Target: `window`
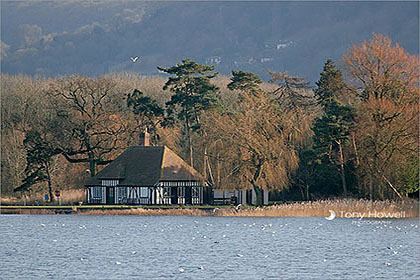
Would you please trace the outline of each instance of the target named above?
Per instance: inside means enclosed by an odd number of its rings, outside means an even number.
[[[149,191],[148,193],[148,188],[146,187],[140,187],[140,197],[148,197]]]
[[[172,203],[171,198],[171,188],[169,187],[164,187],[163,190],[163,204],[170,204]]]
[[[128,195],[127,188],[128,187],[119,187],[115,188],[117,189],[117,197],[119,202],[125,203],[127,202],[123,201],[127,199],[127,193]]]
[[[185,187],[177,187],[178,203],[179,204],[184,204],[186,203],[185,194]]]
[[[163,192],[164,197],[171,197],[171,188],[169,187],[164,187]]]
[[[192,197],[199,197],[200,192],[199,187],[193,187],[191,188],[192,192]]]
[[[177,187],[178,197],[185,197],[185,187]]]
[[[192,194],[191,200],[192,204],[198,204],[202,203],[201,188],[202,187],[192,187],[191,190],[191,196]]]
[[[102,186],[111,187],[117,186],[119,182],[118,180],[102,180]]]
[[[101,198],[102,196],[102,187],[93,187],[93,197],[96,198]]]

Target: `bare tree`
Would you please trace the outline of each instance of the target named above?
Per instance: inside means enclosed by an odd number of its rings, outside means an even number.
[[[361,101],[358,107],[357,129],[356,134],[358,154],[360,161],[359,175],[362,179],[362,183],[367,186],[367,191],[371,198],[378,198],[393,197],[392,193],[398,193],[399,186],[394,187],[395,183],[390,185],[389,183],[399,181],[396,171],[399,165],[413,156],[418,155],[418,143],[419,119],[418,100],[419,91],[418,78],[419,60],[418,56],[410,55],[398,44],[393,45],[391,39],[386,36],[378,34],[373,34],[373,38],[369,41],[365,41],[359,46],[354,46],[347,51],[343,58],[350,82],[358,91]]]
[[[32,126],[36,125],[45,115],[43,111],[44,100],[40,97],[45,79],[38,79],[20,75],[15,76],[1,75],[1,100],[2,104],[1,109],[1,141],[2,145],[1,154],[1,176],[2,194],[11,193],[13,189],[20,185],[25,175],[26,159],[26,155],[23,143],[26,133]]]
[[[293,146],[288,137],[291,127],[283,120],[288,117],[278,110],[277,104],[263,91],[258,87],[262,82],[255,74],[239,71],[234,71],[232,81],[227,87],[240,96],[233,108],[234,109],[217,116],[213,114],[211,122],[206,128],[215,140],[215,145],[209,147],[209,151],[216,160],[216,178],[220,176],[220,169],[223,169],[223,177],[215,181],[242,189],[252,187],[257,195],[257,205],[262,205],[262,190],[271,188],[280,189],[288,187],[290,176],[298,164],[298,159]]]
[[[81,76],[73,76],[66,78],[61,78],[51,82],[46,94],[51,100],[51,109],[55,111],[57,117],[50,124],[56,146],[70,163],[89,163],[89,168],[91,176],[95,175],[97,171],[97,165],[101,165],[109,163],[112,159],[113,153],[123,148],[129,133],[131,123],[124,118],[123,113],[126,107],[123,107],[123,94],[119,94],[114,91],[114,82],[110,79],[101,77],[99,78],[89,78]]]

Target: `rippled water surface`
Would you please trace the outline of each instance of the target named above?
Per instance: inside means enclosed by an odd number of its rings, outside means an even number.
[[[362,220],[339,218],[329,221],[323,218],[264,218],[161,216],[88,216],[66,215],[1,215],[0,279],[146,279],[174,278],[183,279],[312,279],[364,279],[373,278],[420,279],[419,259],[420,249],[420,224],[418,219]]]

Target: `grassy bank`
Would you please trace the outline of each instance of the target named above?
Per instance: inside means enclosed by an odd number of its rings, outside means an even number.
[[[86,205],[80,206],[38,206],[26,207],[10,206],[8,207],[2,206],[1,214],[45,214],[68,213],[83,215],[138,215],[149,216],[154,215],[158,216],[165,215],[215,216],[259,217],[325,217],[330,215],[330,210],[334,211],[337,217],[348,217],[351,215],[356,218],[360,216],[374,218],[408,218],[419,217],[419,202],[416,200],[390,201],[375,201],[348,199],[342,200],[325,200],[302,202],[287,203],[263,207],[254,207],[242,206],[237,209],[233,207],[200,206],[182,207],[161,206],[149,207],[130,206],[126,205],[116,206],[90,206]]]

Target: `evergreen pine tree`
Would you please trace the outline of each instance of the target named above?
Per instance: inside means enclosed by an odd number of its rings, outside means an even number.
[[[26,153],[27,159],[27,164],[25,170],[25,177],[22,182],[22,185],[13,190],[16,192],[20,191],[22,192],[29,191],[34,184],[47,181],[50,200],[50,202],[53,201],[52,187],[51,176],[51,163],[52,157],[60,153],[52,146],[52,145],[43,139],[38,131],[34,130],[30,130],[27,134],[24,141],[24,145]]]
[[[204,111],[218,106],[219,101],[217,95],[219,88],[210,82],[212,78],[216,77],[217,73],[211,73],[216,67],[199,64],[193,61],[186,59],[174,66],[168,68],[156,67],[162,71],[174,76],[169,77],[163,88],[165,90],[169,90],[174,93],[171,97],[171,100],[166,103],[169,117],[176,113],[179,120],[184,122],[185,132],[189,153],[189,161],[191,166],[193,166],[193,154],[192,133],[200,128],[200,114]]]
[[[325,63],[323,71],[320,75],[320,80],[316,83],[317,87],[315,91],[316,98],[323,109],[323,115],[316,120],[314,127],[314,147],[326,168],[330,163],[334,166],[338,166],[344,196],[347,196],[347,187],[345,167],[346,159],[344,153],[344,147],[349,141],[351,136],[350,132],[355,122],[355,115],[354,110],[351,106],[345,105],[338,99],[346,93],[346,86],[343,80],[342,74],[340,70],[336,69],[332,61],[329,60]]]

